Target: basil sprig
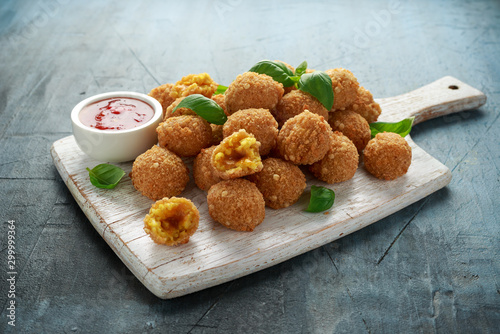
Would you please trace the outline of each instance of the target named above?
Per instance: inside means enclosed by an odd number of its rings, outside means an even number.
[[[335,198],[335,194],[333,190],[320,186],[311,185],[311,195],[309,204],[305,212],[321,212],[326,210],[332,207],[334,203]]]
[[[332,82],[330,77],[327,73],[320,71],[313,71],[315,72],[303,74],[300,78],[300,80],[298,83],[298,89],[299,89],[310,94],[320,101],[327,110],[331,110],[333,106],[334,96],[332,86]]]
[[[179,108],[187,108],[192,110],[199,116],[203,118],[210,123],[218,125],[223,125],[227,119],[223,109],[213,100],[206,97],[200,94],[194,94],[185,97],[177,106],[173,109],[172,114]]]
[[[275,61],[264,60],[259,62],[250,69],[250,71],[271,76],[276,81],[282,83],[284,87],[289,87],[294,86],[300,90],[308,93],[320,101],[327,110],[331,110],[333,103],[334,97],[331,78],[325,72],[319,71],[315,71],[311,73],[306,73],[307,67],[307,62],[304,61],[296,68],[294,73],[283,63]]]
[[[214,95],[224,94],[228,87],[227,86],[219,85],[218,86],[215,92],[214,91]]]
[[[410,133],[415,116],[401,120],[400,122],[378,122],[370,123],[371,137],[374,138],[378,133],[387,132],[391,132],[396,133],[404,137]]]
[[[262,60],[253,66],[249,71],[261,74],[265,74],[271,77],[276,81],[283,84],[284,87],[289,87],[294,85],[296,81],[293,80],[294,73],[284,64],[280,62],[271,61],[267,60]]]
[[[87,167],[86,169],[89,173],[90,182],[95,186],[99,188],[107,189],[111,189],[115,188],[118,183],[126,173],[120,168],[116,166],[108,164],[100,164],[91,169]]]

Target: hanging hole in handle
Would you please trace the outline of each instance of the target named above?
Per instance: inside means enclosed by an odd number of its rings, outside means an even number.
[[[456,90],[460,88],[459,87],[455,85],[450,85],[448,88],[452,90]]]

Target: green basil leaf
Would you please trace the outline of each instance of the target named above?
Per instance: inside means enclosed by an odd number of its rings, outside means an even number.
[[[173,109],[172,114],[179,108],[187,108],[192,110],[198,115],[206,120],[210,123],[220,125],[224,124],[227,119],[223,109],[213,100],[206,97],[200,94],[194,94],[187,96]]]
[[[295,75],[300,77],[302,75],[306,72],[307,67],[307,63],[308,62],[304,61],[295,69]]]
[[[414,120],[414,116],[410,118],[407,118],[399,122],[378,122],[370,123],[371,137],[374,138],[378,133],[387,132],[393,132],[398,134],[404,137],[410,133]]]
[[[92,169],[86,168],[89,173],[90,180],[93,185],[99,188],[107,189],[111,189],[115,188],[118,183],[126,173],[120,168],[116,166],[108,164],[99,164]]]
[[[261,74],[265,74],[272,77],[276,81],[282,83],[284,87],[288,87],[293,86],[295,82],[290,78],[294,75],[292,71],[284,64],[280,62],[271,61],[267,60],[262,60],[253,66],[249,71],[254,72]]]
[[[331,208],[333,206],[335,198],[335,194],[333,190],[320,186],[311,185],[311,195],[309,204],[305,212],[321,212]]]
[[[331,79],[326,72],[319,71],[313,71],[315,72],[303,74],[300,78],[298,85],[298,89],[299,89],[310,94],[316,98],[324,105],[327,110],[331,110],[333,103],[334,98]]]
[[[214,95],[223,94],[224,94],[228,87],[227,86],[219,85],[218,86],[215,92],[214,91]]]

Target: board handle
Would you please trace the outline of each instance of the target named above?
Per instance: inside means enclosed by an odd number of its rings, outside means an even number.
[[[388,98],[376,99],[382,108],[382,112],[378,121],[385,121],[392,122],[415,116],[414,124],[438,117],[466,110],[477,108],[485,104],[487,99],[485,94],[451,76],[446,76],[432,83],[410,92],[397,96]]]

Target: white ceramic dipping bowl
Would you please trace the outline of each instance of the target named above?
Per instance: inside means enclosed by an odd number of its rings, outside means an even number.
[[[125,91],[119,91],[95,95],[84,100],[77,104],[73,109],[71,115],[73,134],[78,145],[81,150],[93,159],[105,162],[124,162],[133,160],[139,155],[143,153],[157,143],[157,136],[156,129],[162,119],[162,106],[157,100],[145,94]],[[139,99],[152,107],[154,111],[154,116],[147,122],[135,128],[122,130],[99,130],[85,125],[80,121],[79,114],[84,107],[88,105],[103,100],[118,97]]]

